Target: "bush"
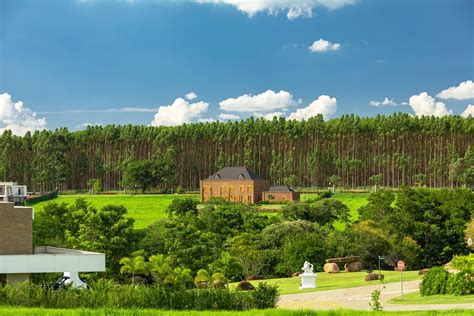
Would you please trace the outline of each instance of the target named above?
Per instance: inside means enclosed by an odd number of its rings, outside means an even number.
[[[0,288],[0,306],[12,306],[54,308],[127,308],[180,310],[239,310],[272,308],[276,306],[279,295],[276,287],[260,283],[258,287],[250,293],[225,289],[203,289],[183,290],[167,286],[119,285],[109,281],[99,281],[91,284],[90,289],[65,289],[56,291],[50,288],[26,282],[17,286],[6,285]]]
[[[326,191],[322,191],[319,193],[319,197],[323,199],[324,198],[331,198],[333,194],[333,192],[329,190],[324,190]]]
[[[463,271],[463,272],[449,274],[448,279],[446,283],[446,294],[463,295],[471,294],[473,291],[473,282],[471,281],[471,277],[468,273]]]
[[[260,282],[255,290],[251,292],[251,296],[253,300],[253,307],[258,309],[262,309],[275,308],[278,301],[279,297],[278,287],[274,285],[269,285],[264,282]]]
[[[446,294],[446,283],[448,279],[448,272],[444,270],[444,267],[435,267],[430,269],[424,277],[420,286],[420,292],[422,296],[434,295],[441,294]]]
[[[466,256],[456,256],[451,260],[450,265],[453,268],[458,270],[467,272],[473,274],[474,274],[474,253],[472,253]]]
[[[174,215],[181,216],[187,213],[188,212],[192,212],[193,214],[197,214],[198,210],[197,209],[197,201],[192,198],[181,198],[177,199],[173,199],[171,203],[168,207],[167,210],[168,214],[172,214]]]

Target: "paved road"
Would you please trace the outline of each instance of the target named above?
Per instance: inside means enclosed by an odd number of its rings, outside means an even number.
[[[296,294],[282,295],[278,304],[278,307],[286,309],[315,309],[319,310],[336,309],[347,309],[370,310],[371,294],[376,288],[381,288],[381,284],[376,284],[367,286],[345,289],[334,290],[315,292]],[[400,283],[387,283],[382,289],[380,301],[385,311],[422,310],[461,309],[474,309],[474,304],[437,304],[415,305],[409,305],[391,304],[387,302],[394,297],[400,296]],[[404,294],[410,293],[418,291],[419,280],[404,282]]]

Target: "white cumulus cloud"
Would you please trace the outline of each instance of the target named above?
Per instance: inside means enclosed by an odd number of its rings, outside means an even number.
[[[340,8],[346,5],[355,3],[357,0],[195,0],[199,3],[208,3],[232,5],[242,12],[251,17],[255,16],[258,12],[267,12],[267,14],[276,16],[281,12],[285,12],[288,19],[292,20],[301,17],[313,17],[313,9],[317,7],[324,7],[330,9],[335,9]]]
[[[155,114],[154,119],[151,123],[152,126],[169,126],[180,125],[186,123],[191,123],[194,119],[198,119],[202,116],[200,115],[208,110],[209,103],[203,102],[190,103],[182,98],[178,98],[170,105],[164,106],[160,106],[157,113]]]
[[[462,113],[461,115],[462,117],[466,117],[470,116],[474,117],[474,105],[471,104],[470,103]]]
[[[240,118],[240,116],[233,114],[224,113],[220,113],[218,117],[220,118],[218,119],[225,120],[239,120]]]
[[[340,49],[341,47],[342,46],[338,43],[333,43],[327,40],[325,40],[321,38],[317,41],[313,42],[313,44],[307,48],[312,52],[316,52],[321,53],[331,51],[336,51]]]
[[[426,92],[423,92],[418,95],[414,95],[409,98],[409,104],[417,116],[432,116],[439,117],[452,114],[452,111],[447,109],[445,104],[442,102],[438,102]]]
[[[312,102],[306,107],[297,110],[293,113],[290,114],[289,119],[301,120],[305,120],[310,118],[319,114],[323,115],[324,119],[327,119],[334,115],[337,109],[337,102],[336,98],[325,95],[322,95]]]
[[[470,80],[467,81],[463,82],[461,82],[458,86],[452,87],[451,87],[440,92],[437,96],[438,98],[447,99],[458,99],[456,100],[470,99],[474,98],[474,82]]]
[[[282,90],[278,92],[274,92],[273,90],[268,90],[260,94],[255,95],[249,94],[245,94],[236,98],[229,98],[222,101],[219,104],[221,110],[239,112],[266,112],[273,111],[277,109],[286,109],[292,105],[297,104],[293,97],[289,92]]]
[[[192,100],[196,98],[197,98],[197,94],[194,92],[190,92],[185,95],[186,99],[191,101]]]
[[[388,99],[390,98],[385,97],[383,101],[377,101],[373,100],[368,103],[372,106],[378,107],[379,106],[384,106],[388,105],[391,106],[395,106],[398,104],[392,99]]]
[[[0,121],[6,126],[0,128],[0,132],[7,130],[11,130],[13,134],[22,136],[28,131],[32,132],[45,129],[46,123],[46,118],[38,118],[35,113],[29,108],[24,106],[23,101],[13,102],[11,97],[8,93],[0,94]]]

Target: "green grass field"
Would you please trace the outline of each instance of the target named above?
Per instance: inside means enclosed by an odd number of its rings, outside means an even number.
[[[144,228],[156,221],[167,216],[166,209],[173,199],[181,197],[192,197],[199,199],[198,194],[164,194],[126,195],[122,194],[110,195],[97,195],[79,194],[77,195],[60,195],[54,200],[42,202],[33,205],[36,212],[41,212],[45,205],[51,202],[61,202],[72,203],[78,198],[84,198],[93,205],[98,208],[108,204],[123,205],[127,208],[129,217],[135,219],[135,228]],[[357,209],[367,203],[368,193],[337,193],[333,196],[349,207],[352,220],[358,219],[358,214]],[[273,216],[277,216],[277,212],[283,205],[261,205],[262,213]],[[316,194],[302,194],[301,198],[303,201],[316,197]]]
[[[389,302],[396,304],[460,304],[467,303],[474,304],[474,295],[457,295],[459,296],[451,295],[437,295],[423,296],[418,292],[415,293],[410,293],[404,296],[402,300],[401,296],[394,298]]]
[[[52,309],[28,308],[4,307],[0,307],[0,315],[9,316],[24,315],[31,316],[35,315],[56,316],[104,316],[108,315],[131,316],[151,315],[168,316],[231,316],[235,315],[242,316],[353,316],[357,315],[368,316],[398,315],[423,316],[443,316],[447,315],[460,316],[472,316],[474,311],[470,310],[427,311],[387,312],[354,311],[350,310],[319,311],[303,310],[293,311],[277,309],[269,310],[230,311],[162,311],[158,310],[122,309],[60,309],[56,310]]]
[[[280,294],[290,294],[320,291],[332,290],[346,288],[350,288],[374,284],[379,284],[379,281],[374,281],[368,282],[363,279],[367,273],[363,271],[361,272],[350,272],[352,273],[343,272],[332,274],[321,272],[317,273],[317,288],[313,289],[307,289],[301,290],[299,289],[300,281],[299,277],[286,278],[251,281],[252,285],[256,285],[260,282],[266,282],[269,284],[274,284],[278,286]],[[394,282],[399,282],[401,273],[393,271],[383,271],[381,272],[385,277],[385,283]],[[404,274],[404,280],[408,281],[421,279],[421,276],[418,276],[418,271],[406,271]],[[232,283],[229,287],[234,288],[238,283]]]
[[[186,194],[179,195],[175,194],[143,195],[125,195],[121,194],[113,195],[86,195],[61,195],[57,198],[53,200],[38,203],[33,206],[36,212],[41,212],[45,205],[51,202],[59,202],[73,203],[78,198],[84,198],[93,205],[98,208],[102,207],[108,204],[123,205],[127,208],[129,217],[135,219],[135,228],[144,228],[156,221],[167,216],[166,209],[173,199],[180,197],[194,197],[198,200],[198,195]]]

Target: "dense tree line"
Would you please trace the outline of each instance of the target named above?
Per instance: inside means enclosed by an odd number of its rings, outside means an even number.
[[[151,183],[158,186],[173,185],[196,190],[200,179],[205,178],[223,166],[247,166],[274,184],[289,183],[305,187],[327,187],[331,175],[340,177],[339,185],[347,188],[374,185],[373,176],[380,175],[377,185],[388,187],[398,187],[404,184],[412,186],[422,181],[430,187],[459,186],[465,182],[465,176],[453,176],[466,165],[463,159],[469,146],[474,144],[474,119],[456,116],[419,118],[400,113],[395,115],[364,118],[353,115],[347,115],[325,122],[320,115],[303,122],[275,118],[271,121],[251,118],[243,121],[189,124],[173,127],[121,126],[89,127],[83,131],[70,132],[66,129],[28,133],[22,137],[16,137],[6,130],[0,138],[0,177],[4,180],[17,181],[29,185],[33,190],[70,189],[87,189],[91,179],[98,179],[105,190],[123,189],[124,171],[131,162],[156,159],[165,170],[174,170],[173,178],[165,183]]]

